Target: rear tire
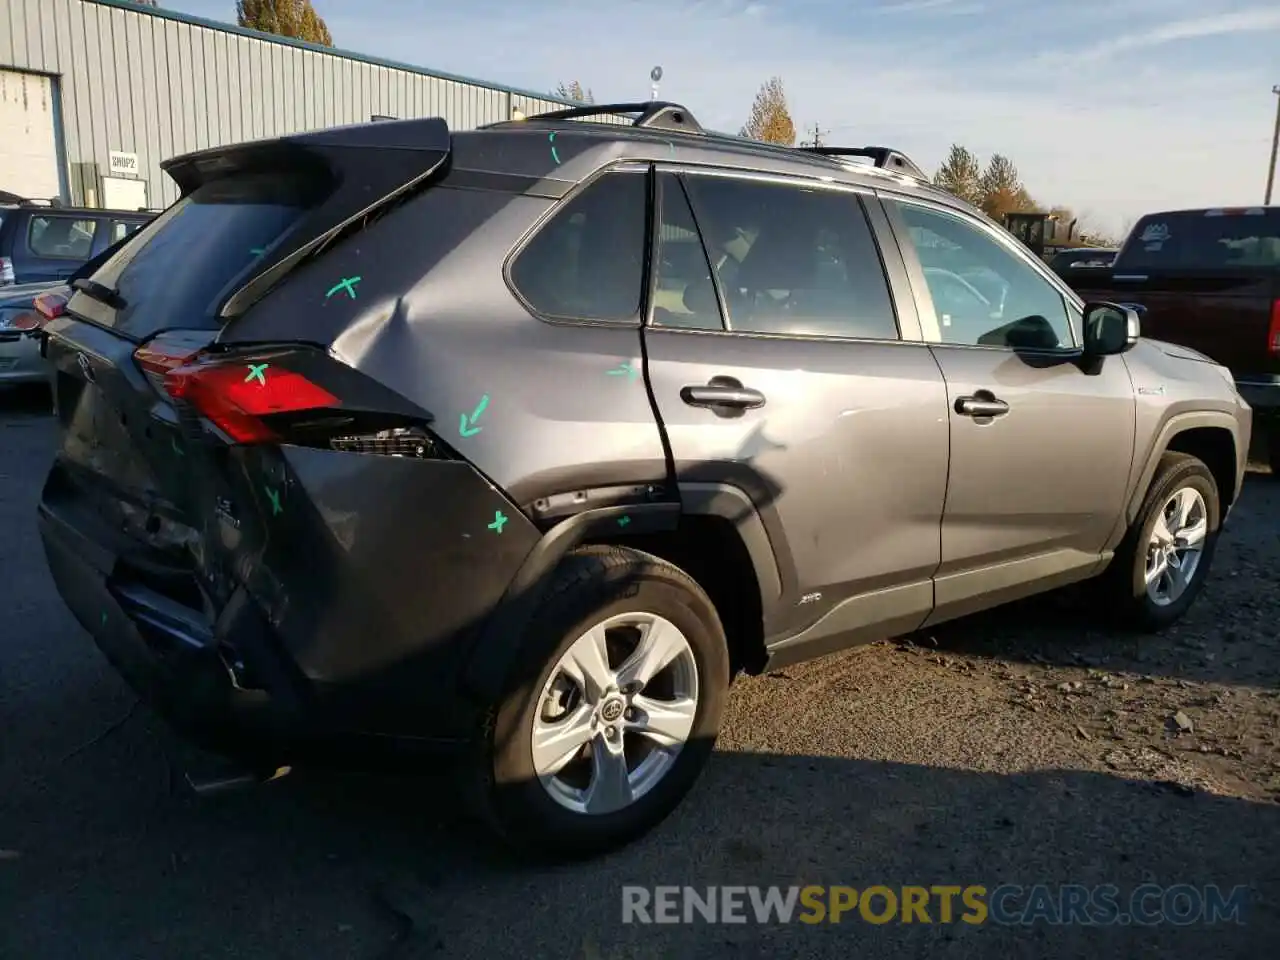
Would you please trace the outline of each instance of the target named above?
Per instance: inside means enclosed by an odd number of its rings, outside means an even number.
[[[1179,620],[1191,606],[1207,578],[1218,538],[1221,517],[1220,498],[1214,477],[1203,462],[1188,454],[1169,452],[1163,455],[1139,512],[1102,578],[1110,612],[1122,625],[1145,632],[1156,632]]]
[[[496,833],[520,852],[557,859],[583,858],[622,846],[653,828],[673,810],[692,787],[713,750],[729,682],[729,660],[724,633],[715,608],[700,586],[681,570],[652,555],[621,547],[586,547],[572,552],[562,563],[542,605],[526,629],[504,695],[490,715],[479,746],[476,771],[483,812]],[[603,649],[604,662],[593,659]]]

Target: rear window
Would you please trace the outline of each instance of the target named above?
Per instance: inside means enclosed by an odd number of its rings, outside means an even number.
[[[205,184],[164,212],[98,270],[92,279],[116,290],[126,303],[122,309],[102,315],[95,308],[93,319],[132,336],[146,336],[164,328],[183,327],[217,329],[221,324],[216,313],[227,296],[249,277],[251,267],[319,198],[317,186],[301,177],[277,173],[236,177]]]
[[[1253,208],[1239,211],[1189,211],[1147,215],[1135,226],[1115,264],[1116,271],[1158,269],[1223,269],[1280,268],[1280,208]]]

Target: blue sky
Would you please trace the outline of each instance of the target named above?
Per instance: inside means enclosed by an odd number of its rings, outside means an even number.
[[[896,145],[932,172],[952,142],[961,142],[984,158],[999,151],[1012,157],[1032,194],[1043,203],[1065,203],[1097,225],[1114,230],[1149,209],[1261,202],[1275,106],[1270,90],[1280,79],[1280,4],[1273,0],[611,0],[467,0],[457,3],[410,0],[314,0],[338,47],[538,91],[577,78],[600,99],[647,99],[649,68],[658,63],[665,69],[660,96],[687,104],[707,127],[735,131],[743,122],[759,85],[773,75],[782,76],[797,127],[829,129],[828,143]],[[234,0],[160,0],[169,9],[217,19],[234,19]]]

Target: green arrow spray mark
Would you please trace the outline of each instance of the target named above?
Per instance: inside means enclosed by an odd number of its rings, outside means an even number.
[[[614,376],[627,376],[630,382],[634,382],[640,372],[628,361],[620,364],[611,370],[607,371],[607,375]]]
[[[462,437],[470,437],[484,429],[474,423],[484,412],[489,404],[489,395],[485,393],[469,417],[465,413],[460,415],[460,421],[459,432]]]

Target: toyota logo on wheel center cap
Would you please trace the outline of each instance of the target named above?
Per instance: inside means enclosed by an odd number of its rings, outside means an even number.
[[[610,723],[617,721],[622,715],[624,711],[624,703],[619,699],[611,699],[603,704],[600,711],[602,719]]]

